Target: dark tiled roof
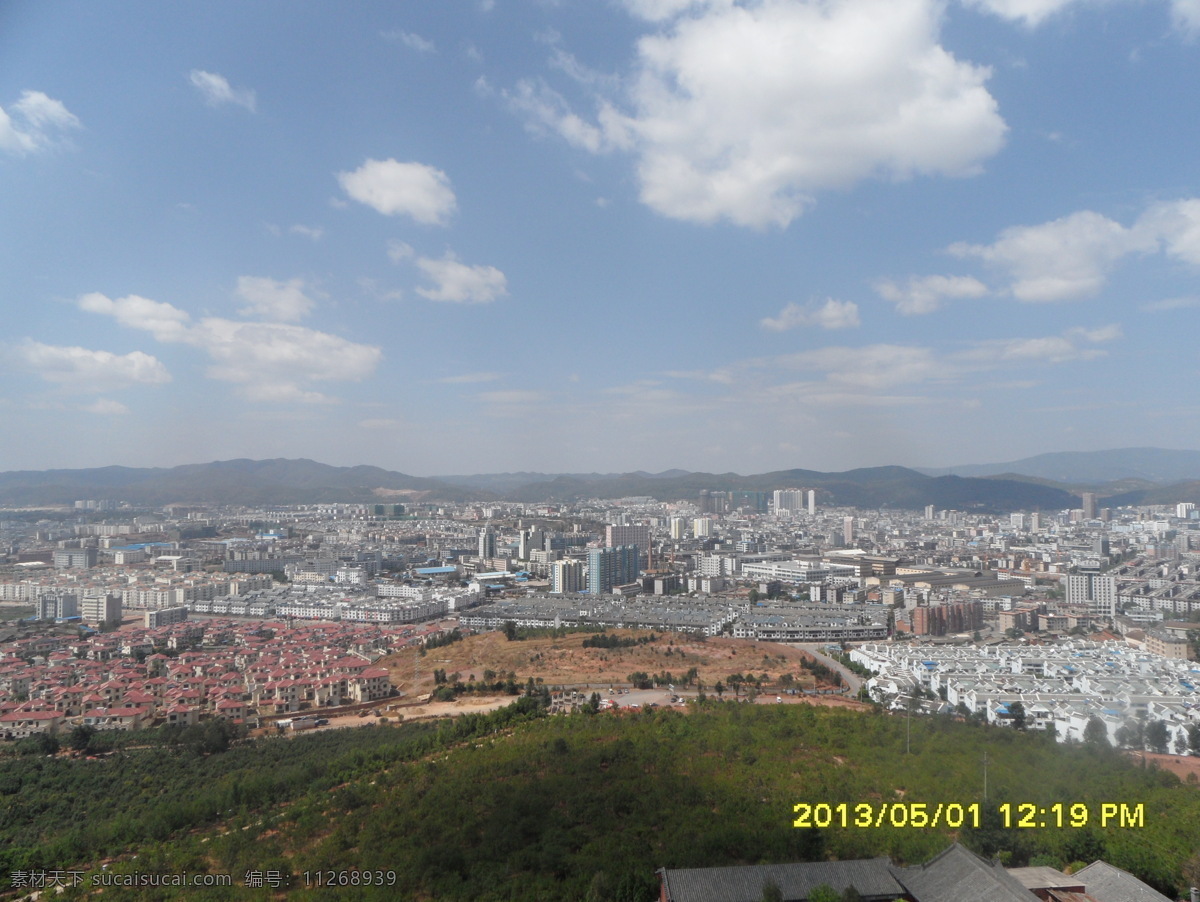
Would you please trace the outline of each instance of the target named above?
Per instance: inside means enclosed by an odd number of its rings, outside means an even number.
[[[881,899],[892,900],[904,894],[904,887],[894,879],[888,858],[867,860],[668,870],[662,872],[668,902],[760,902],[765,884],[772,881],[779,887],[786,902],[804,902],[813,888],[825,883],[839,892],[852,885],[866,900]]]
[[[986,900],[990,902],[1031,902],[1036,897],[997,863],[987,862],[958,843],[954,844],[924,865],[911,868],[893,868],[893,872],[912,896],[920,902],[963,902],[967,900]]]
[[[1087,893],[1100,902],[1172,902],[1172,900],[1143,883],[1131,874],[1103,861],[1096,861],[1072,875],[1085,885]]]

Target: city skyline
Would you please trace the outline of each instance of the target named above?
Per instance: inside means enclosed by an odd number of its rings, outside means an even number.
[[[314,8],[218,3],[187,11],[153,4],[9,3],[0,15],[0,284],[6,316],[0,406],[6,440],[0,470],[171,465],[237,458],[309,458],[344,467],[365,462],[410,474],[556,472],[844,470],[879,465],[938,467],[1128,446],[1200,447],[1200,419],[1186,389],[1199,370],[1189,328],[1200,305],[1200,186],[1196,185],[1197,98],[1182,90],[1200,52],[1200,9],[1193,0],[1147,2],[864,0],[627,0],[598,4],[478,2]]]

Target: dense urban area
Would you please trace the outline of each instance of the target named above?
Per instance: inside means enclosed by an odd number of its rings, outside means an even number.
[[[1085,492],[1079,509],[987,515],[926,508],[922,513],[820,508],[814,489],[770,492],[704,491],[694,501],[663,503],[646,496],[565,504],[321,504],[248,509],[197,505],[135,510],[119,500],[77,500],[71,509],[5,512],[0,597],[9,624],[0,636],[0,736],[12,740],[73,729],[126,730],[158,723],[190,725],[212,717],[247,725],[306,711],[375,702],[397,693],[380,658],[437,637],[503,629],[631,629],[828,646],[866,678],[847,681],[865,699],[932,712],[948,707],[960,715],[1054,731],[1059,739],[1082,739],[1090,726],[1116,745],[1200,754],[1200,665],[1192,664],[1200,622],[1200,514],[1193,505],[1107,509]]]

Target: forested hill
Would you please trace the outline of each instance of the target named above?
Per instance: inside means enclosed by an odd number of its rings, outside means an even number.
[[[246,873],[278,872],[296,895],[317,872],[392,874],[388,885],[312,894],[313,898],[487,900],[581,899],[647,902],[655,898],[655,868],[889,856],[907,864],[926,860],[957,838],[971,848],[1015,866],[1035,862],[1060,866],[1102,858],[1173,895],[1200,836],[1200,795],[1171,776],[1136,766],[1109,749],[1058,745],[1043,735],[936,718],[904,718],[799,705],[751,705],[711,701],[688,713],[665,708],[621,716],[603,713],[548,717],[532,697],[493,714],[263,740],[222,750],[201,734],[175,733],[173,745],[126,750],[101,760],[67,760],[31,753],[5,759],[0,774],[0,872],[55,868],[91,871],[110,858],[109,872],[235,874],[239,885],[225,890],[188,889],[186,896],[123,890],[121,899],[263,899],[263,891],[240,887]],[[980,805],[979,827],[864,827],[794,828],[794,804],[878,804],[902,800],[906,803]],[[1080,828],[1005,829],[998,810],[1004,804],[1087,805],[1092,821]],[[1096,823],[1102,801],[1143,805],[1144,827],[1105,829]],[[982,794],[985,753],[988,793]]]
[[[0,505],[69,504],[78,499],[108,499],[148,505],[173,503],[282,504],[337,502],[397,502],[495,500],[498,495],[480,486],[488,482],[484,477],[463,477],[469,485],[453,485],[444,479],[422,478],[369,466],[334,467],[309,460],[236,460],[153,469],[118,467],[76,470],[18,471],[0,473]],[[950,476],[931,477],[903,467],[881,467],[833,473],[794,469],[755,475],[691,473],[684,472],[541,476],[518,486],[513,473],[504,485],[504,499],[521,502],[568,502],[586,498],[649,496],[665,501],[696,499],[702,491],[770,491],[783,488],[815,488],[819,505],[918,510],[930,504],[941,509],[987,512],[1018,510],[1057,510],[1079,506],[1079,497],[1059,487],[1006,478],[985,479]]]

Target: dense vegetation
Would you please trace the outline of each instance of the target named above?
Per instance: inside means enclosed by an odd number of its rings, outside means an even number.
[[[297,875],[326,868],[395,871],[395,887],[307,889],[293,877],[292,894],[315,898],[650,900],[655,897],[655,868],[889,855],[906,864],[928,859],[956,837],[972,848],[1015,865],[1032,861],[1060,866],[1102,857],[1171,893],[1180,882],[1180,866],[1200,848],[1200,793],[1165,773],[1134,766],[1116,752],[1101,748],[1056,745],[1044,736],[938,718],[911,720],[911,754],[906,754],[906,719],[799,705],[760,706],[709,701],[686,713],[663,708],[620,716],[584,712],[548,718],[537,698],[525,698],[495,714],[238,743],[215,755],[191,745],[123,750],[98,762],[16,755],[1,762],[0,870],[73,867],[120,855],[112,869],[223,872],[237,877],[235,889],[122,890],[122,899],[268,898],[270,892],[240,887],[247,870]],[[980,829],[857,828],[795,829],[793,805],[900,801],[983,805]],[[1005,829],[997,809],[1003,804],[1110,803],[1144,804],[1144,827],[1074,828]],[[982,800],[986,752],[988,798]]]

